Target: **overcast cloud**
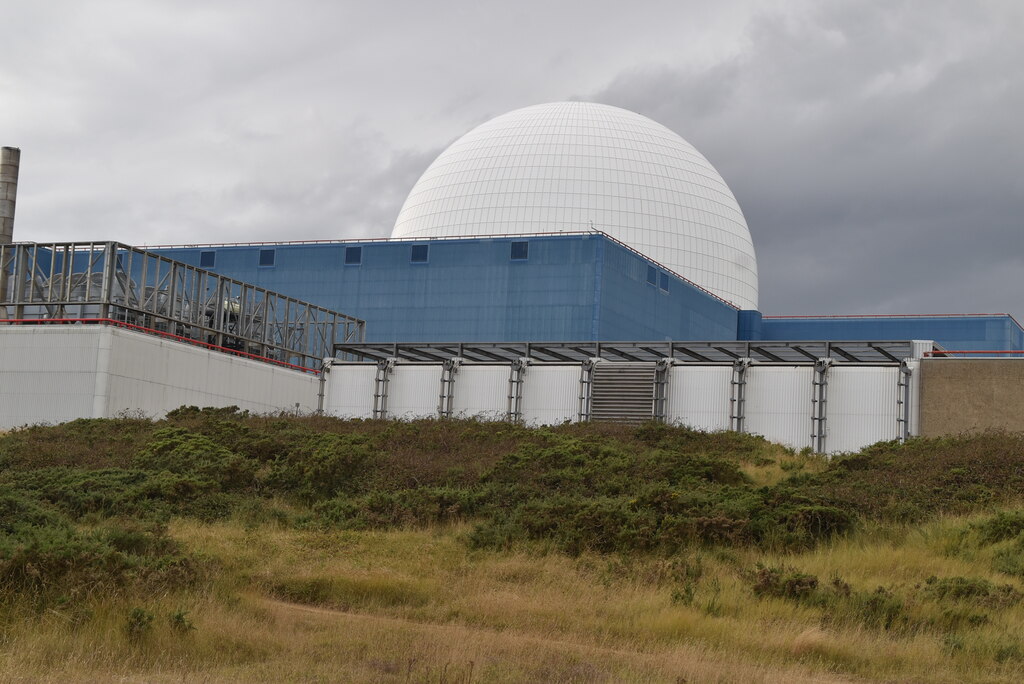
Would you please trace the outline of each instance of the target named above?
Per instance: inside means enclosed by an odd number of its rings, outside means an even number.
[[[698,147],[723,174],[745,211],[758,254],[762,310],[767,314],[1009,312],[1024,323],[1024,36],[1024,4],[1018,0],[961,2],[954,0],[791,0],[787,2],[412,2],[347,3],[327,1],[147,2],[138,0],[0,2],[0,144],[23,148],[15,237],[19,240],[112,239],[145,244],[388,236],[405,194],[437,153],[469,128],[505,111],[541,102],[581,98],[624,107],[661,121]]]

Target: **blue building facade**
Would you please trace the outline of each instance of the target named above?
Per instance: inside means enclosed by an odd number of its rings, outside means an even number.
[[[1014,318],[1006,314],[961,314],[957,315],[859,316],[820,316],[764,317],[760,324],[760,340],[798,340],[803,339],[826,340],[883,340],[906,339],[935,340],[946,350],[976,351],[1013,350],[1024,350],[1024,330]]]
[[[168,257],[366,320],[367,342],[453,341],[692,340],[737,338],[737,309],[601,234],[411,241],[384,241],[312,243],[213,247],[177,247],[152,250]]]
[[[599,233],[397,241],[369,241],[217,246],[186,246],[152,250],[174,259],[366,320],[368,342],[659,340],[932,340],[949,350],[1024,350],[1024,330],[1010,315],[860,316],[771,317],[756,311],[741,311],[617,242]]]

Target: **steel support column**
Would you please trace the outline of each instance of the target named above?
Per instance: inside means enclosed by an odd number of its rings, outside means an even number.
[[[392,372],[397,361],[397,359],[393,357],[382,360],[377,363],[377,369],[375,379],[373,418],[378,419],[384,419],[388,417],[388,389],[389,377]]]
[[[522,407],[523,379],[530,361],[529,357],[523,357],[513,360],[510,364],[510,371],[508,383],[509,387],[507,410],[506,417],[509,422],[517,423],[522,421]]]
[[[734,360],[732,367],[732,375],[730,383],[730,429],[741,433],[745,431],[745,393],[747,372],[752,362],[751,358],[747,357]]]
[[[454,394],[455,377],[461,364],[464,359],[457,357],[446,359],[442,364],[442,370],[440,382],[440,391],[438,407],[438,416],[441,418],[450,418],[452,414],[452,410]]]
[[[820,358],[815,362],[812,386],[812,413],[811,417],[812,429],[811,434],[813,450],[817,453],[822,454],[826,453],[827,423],[828,379],[828,373],[833,361],[833,358]]]
[[[665,422],[667,413],[668,382],[671,369],[675,362],[673,358],[666,358],[657,362],[655,369],[653,412],[653,419],[658,422]]]
[[[602,362],[599,356],[582,361],[581,366],[578,417],[579,422],[586,422],[590,420],[592,411],[593,379],[594,368],[596,364]]]
[[[900,443],[905,442],[910,436],[911,396],[911,385],[913,370],[907,360],[903,360],[900,364],[898,378],[897,407],[897,424]]]

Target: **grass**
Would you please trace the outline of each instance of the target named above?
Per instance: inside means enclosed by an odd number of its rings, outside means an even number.
[[[1024,491],[1014,473],[1024,465],[1020,436],[990,435],[883,445],[831,462],[743,435],[707,434],[662,426],[571,425],[539,430],[470,421],[381,422],[247,416],[233,412],[183,409],[163,421],[85,421],[0,435],[0,679],[7,681],[494,681],[871,681],[1016,682],[1024,677]],[[89,438],[95,449],[88,453],[76,441]]]

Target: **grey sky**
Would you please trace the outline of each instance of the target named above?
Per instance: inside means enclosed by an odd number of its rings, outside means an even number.
[[[4,39],[0,52],[0,143],[23,148],[16,240],[112,239],[144,244],[387,236],[407,191],[438,152],[474,125],[511,109],[546,101],[583,98],[633,109],[672,128],[703,151],[730,184],[747,216],[759,258],[764,313],[872,313],[1009,312],[1024,322],[1024,169],[1024,4],[1017,0],[960,2],[952,0],[792,0],[785,2],[344,2],[54,1],[29,3],[1,0]]]

